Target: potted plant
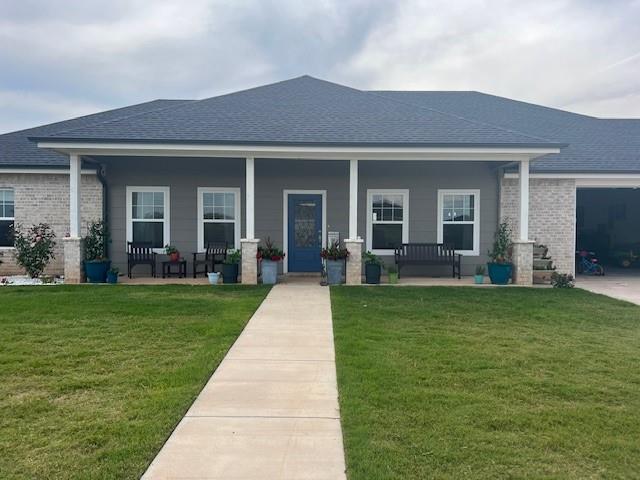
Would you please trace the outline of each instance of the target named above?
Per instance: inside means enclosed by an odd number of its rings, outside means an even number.
[[[212,285],[216,285],[219,283],[220,273],[218,272],[208,272],[207,274],[209,281],[210,284]]]
[[[275,246],[269,237],[266,238],[264,246],[258,246],[257,259],[261,262],[262,280],[263,284],[276,284],[277,280],[278,267],[278,263],[284,259],[285,255],[282,249]]]
[[[382,261],[380,257],[374,254],[369,251],[366,251],[363,256],[365,265],[365,280],[367,284],[379,284],[381,275]]]
[[[398,271],[396,266],[395,265],[391,265],[387,267],[388,280],[389,284],[397,284],[398,282]]]
[[[348,250],[344,247],[340,246],[338,241],[332,243],[330,247],[322,249],[321,256],[326,262],[327,278],[329,285],[341,284],[344,272],[345,261],[349,254]]]
[[[111,267],[107,273],[106,282],[112,284],[116,284],[118,281],[119,269],[116,267]]]
[[[493,246],[488,255],[491,261],[487,263],[488,272],[490,279],[493,284],[503,285],[507,285],[512,276],[512,265],[510,258],[512,245],[511,236],[512,232],[511,228],[506,222],[502,222],[499,226],[495,234]]]
[[[106,256],[106,247],[108,240],[108,230],[104,221],[96,221],[89,225],[88,233],[84,240],[85,259],[84,263],[86,279],[91,283],[104,283],[107,277],[107,273],[111,267],[111,261]]]
[[[165,245],[164,250],[165,248],[165,254],[168,255],[171,262],[178,262],[180,259],[180,253],[176,247],[172,245]]]
[[[239,265],[241,258],[241,254],[240,250],[235,250],[228,254],[224,261],[222,269],[223,283],[226,284],[233,284],[238,283]]]
[[[483,284],[484,280],[485,271],[485,267],[482,265],[477,265],[475,271],[474,280],[475,284]]]

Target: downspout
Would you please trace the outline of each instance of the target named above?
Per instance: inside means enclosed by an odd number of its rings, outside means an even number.
[[[98,179],[102,186],[102,218],[104,223],[108,226],[108,186],[107,181],[105,175],[105,165],[101,163],[91,160],[85,160],[86,162],[91,164],[96,167],[96,175]],[[105,251],[104,253],[106,258],[110,258],[109,256],[110,242],[106,242],[104,247]]]

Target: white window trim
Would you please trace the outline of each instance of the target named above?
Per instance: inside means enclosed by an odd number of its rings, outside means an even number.
[[[241,225],[241,188],[219,187],[197,187],[197,223],[198,245],[198,252],[204,252],[205,248],[204,243],[204,223],[235,223],[234,228],[234,249],[240,249]],[[234,193],[234,206],[235,220],[211,220],[205,221],[203,218],[203,193]]]
[[[444,195],[454,194],[461,195],[474,195],[474,221],[452,222],[459,224],[474,224],[473,239],[473,250],[456,250],[456,253],[467,256],[479,256],[480,252],[480,189],[438,189],[437,214],[437,243],[443,243],[443,230],[444,222],[442,216],[443,199]]]
[[[380,194],[394,194],[403,196],[403,209],[402,232],[402,243],[409,243],[409,189],[367,189],[366,229],[366,249],[377,255],[394,255],[394,249],[372,249],[372,233],[373,229],[372,210],[372,201],[373,195]],[[399,222],[385,222],[381,221],[375,223],[389,223],[396,224]]]
[[[170,219],[171,215],[170,204],[170,186],[126,186],[126,237],[128,242],[133,242],[133,236],[132,202],[132,192],[164,192],[164,208],[165,218],[161,220],[148,219],[144,221],[150,221],[163,222],[163,241],[165,245],[171,244],[170,235]],[[164,248],[154,248],[153,251],[160,254],[166,253]]]
[[[15,189],[12,187],[0,187],[0,190],[12,190],[14,195],[14,216],[12,217],[6,217],[0,216],[0,221],[11,221],[15,223]],[[0,251],[8,251],[13,250],[16,248],[13,246],[0,246]]]

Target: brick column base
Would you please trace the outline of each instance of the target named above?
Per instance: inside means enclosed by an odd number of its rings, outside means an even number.
[[[344,242],[345,246],[350,253],[346,263],[346,285],[360,285],[362,282],[362,255],[363,239],[346,239]]]
[[[84,249],[84,241],[82,238],[66,237],[63,240],[64,264],[64,281],[68,284],[77,284],[85,282],[83,265]]]
[[[241,239],[241,283],[249,285],[257,285],[258,276],[257,250],[260,239]]]
[[[533,247],[535,242],[531,241],[515,241],[513,244],[513,284],[522,285],[528,286],[533,284]]]

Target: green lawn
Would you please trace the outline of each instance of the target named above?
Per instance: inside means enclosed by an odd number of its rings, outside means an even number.
[[[95,478],[132,479],[140,476],[221,360],[267,292],[266,288],[190,286],[54,286],[48,287],[5,287],[0,290],[0,478]]]
[[[428,479],[549,478],[568,479],[611,478],[639,478],[640,466],[640,307],[577,290],[438,288],[351,288],[339,287],[331,289],[341,410],[349,479]]]

